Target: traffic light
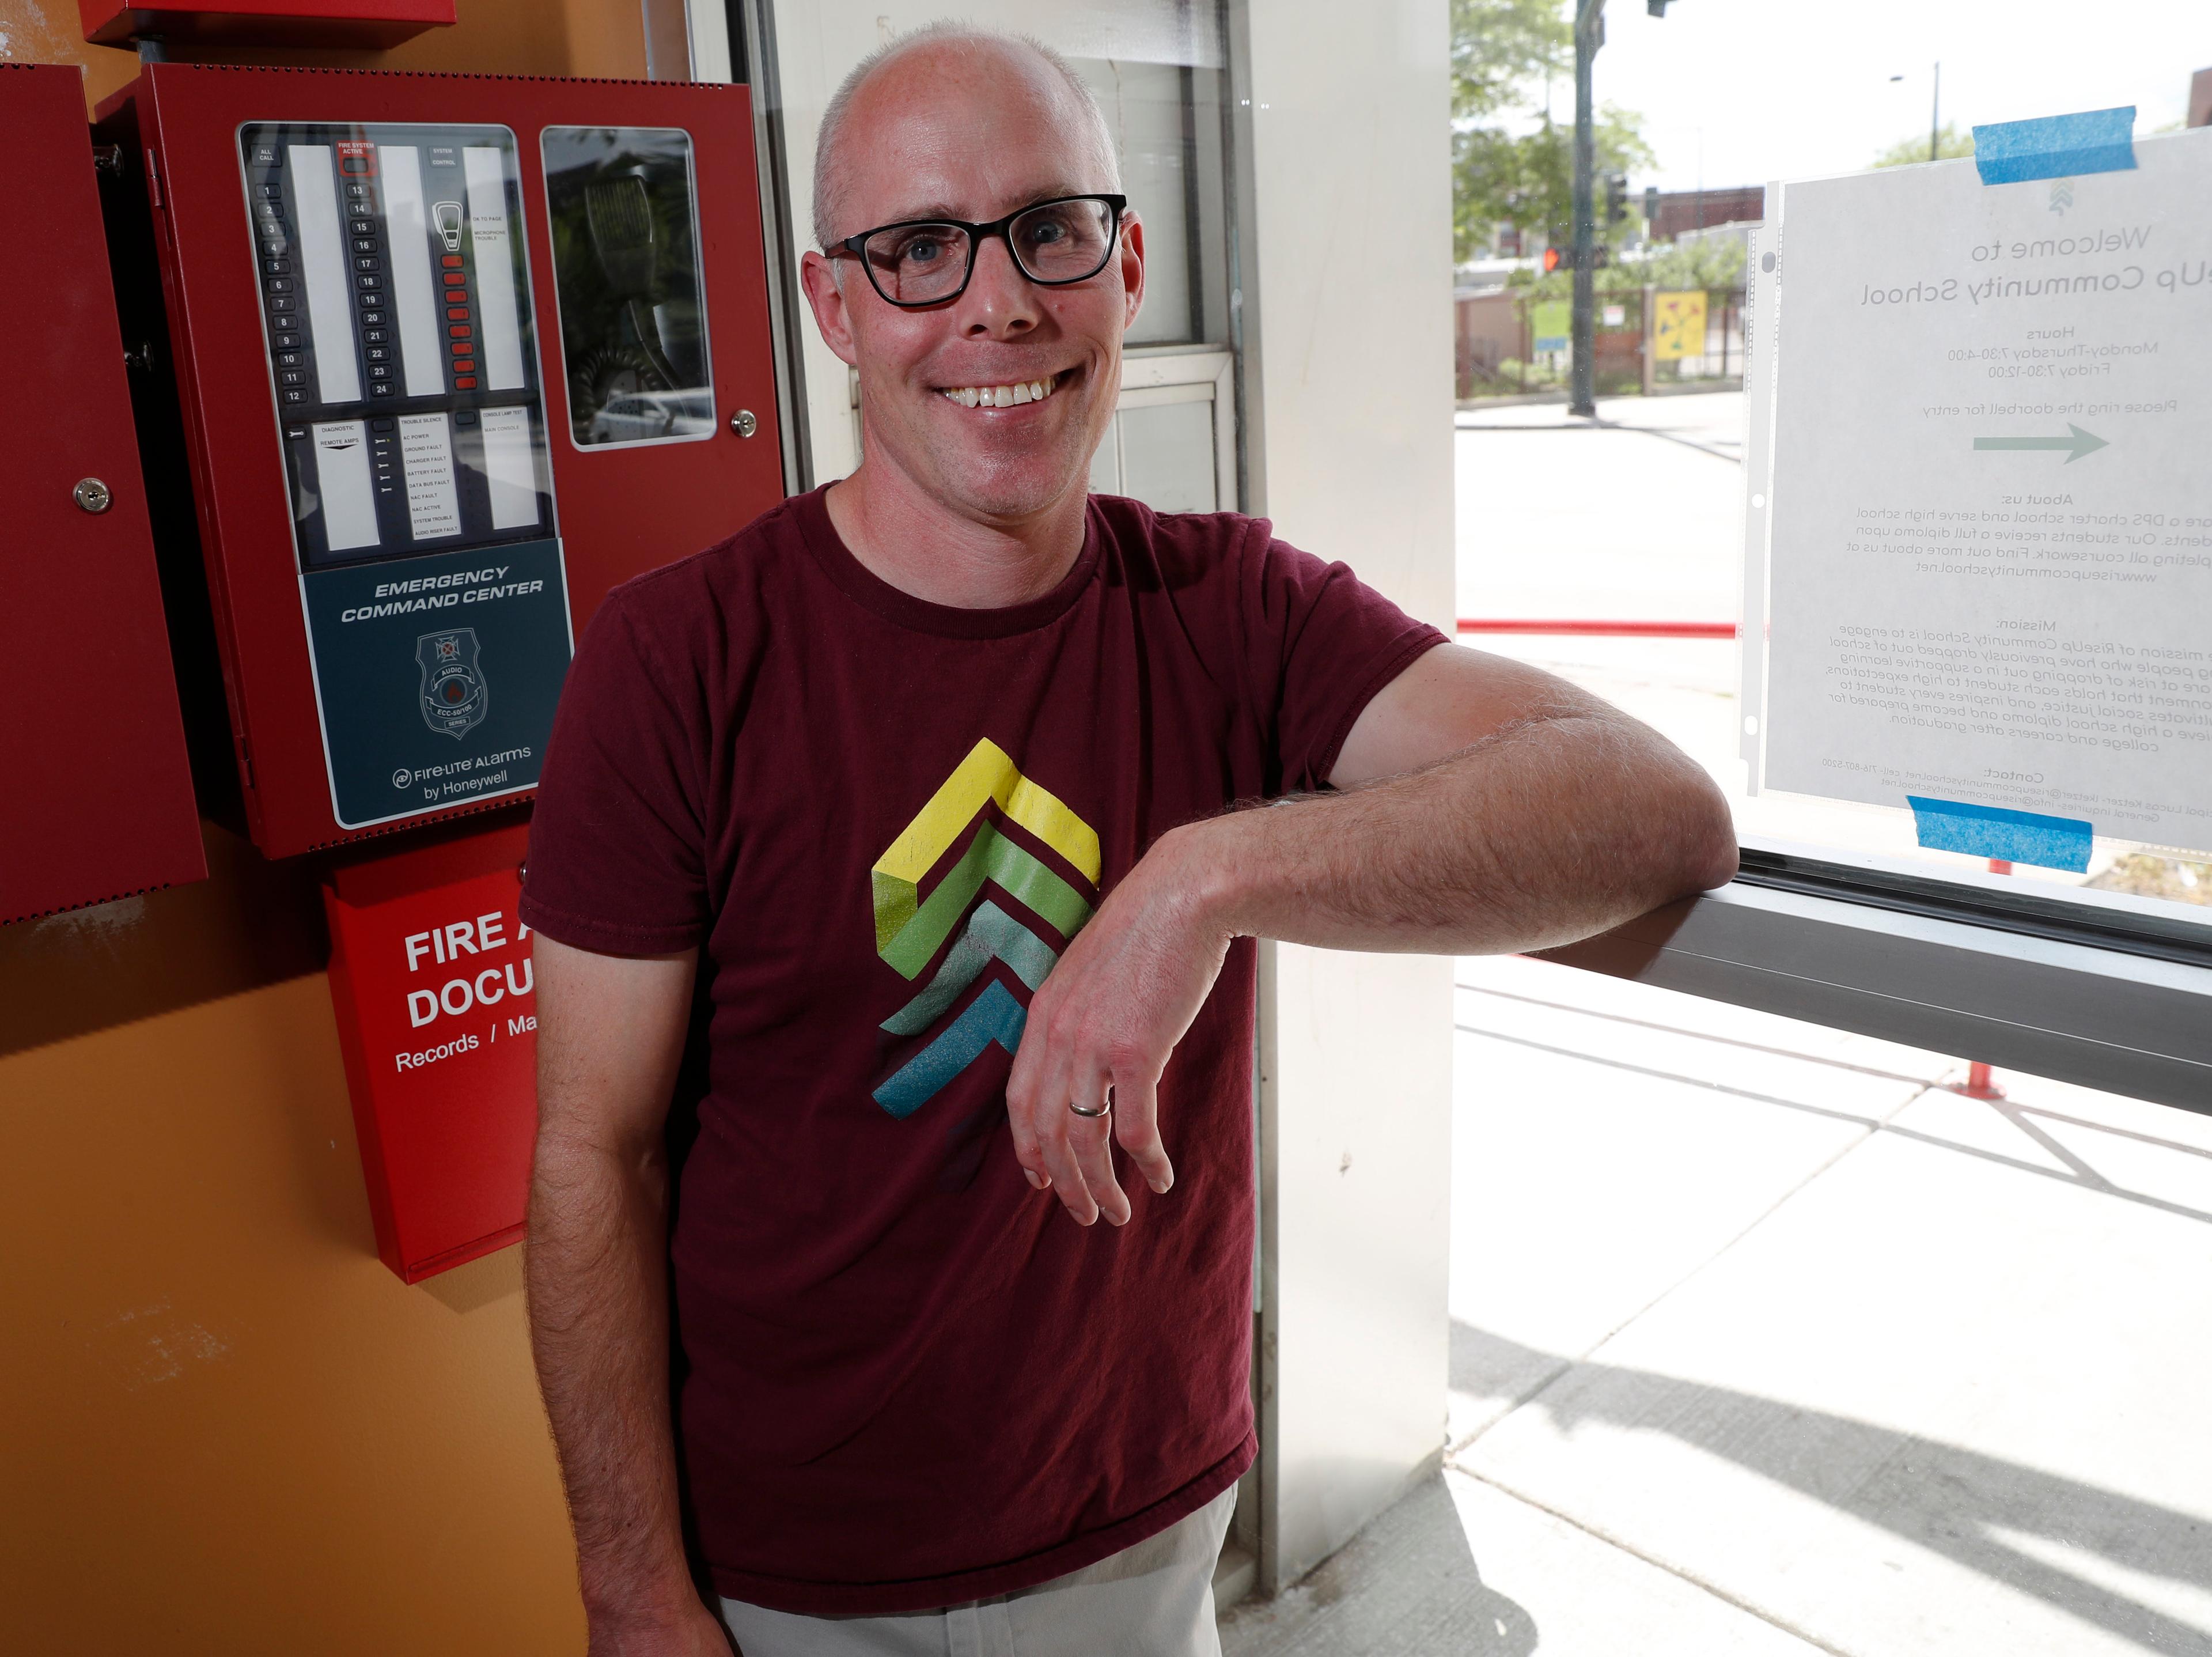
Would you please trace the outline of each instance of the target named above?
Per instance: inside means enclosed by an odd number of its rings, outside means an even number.
[[[1547,273],[1560,271],[1573,271],[1576,267],[1575,250],[1571,245],[1553,244],[1547,247],[1542,257],[1542,268]]]
[[[1628,180],[1626,173],[1615,173],[1607,176],[1605,182],[1606,210],[1606,222],[1610,224],[1618,224],[1627,217]]]

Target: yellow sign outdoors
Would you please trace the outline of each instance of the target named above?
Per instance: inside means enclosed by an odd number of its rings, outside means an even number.
[[[1656,295],[1655,360],[1674,361],[1705,356],[1707,324],[1707,295],[1702,290],[1659,292]]]

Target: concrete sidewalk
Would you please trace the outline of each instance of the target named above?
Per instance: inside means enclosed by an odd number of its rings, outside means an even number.
[[[2009,1074],[2001,1105],[1952,1092],[1965,1068],[1946,1058],[1529,960],[1462,961],[1448,1466],[1294,1592],[1224,1619],[1228,1657],[1545,1653],[1549,1657],[1835,1652],[1857,1657],[2212,1653],[2212,1439],[2204,1381],[2212,1366],[2212,1119]]]

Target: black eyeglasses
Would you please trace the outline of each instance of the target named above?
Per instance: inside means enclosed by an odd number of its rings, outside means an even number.
[[[1005,241],[1016,267],[1031,282],[1042,286],[1066,285],[1087,280],[1103,269],[1115,253],[1126,196],[1104,194],[1067,197],[1036,203],[986,224],[945,219],[899,222],[846,238],[836,249],[856,256],[878,294],[894,306],[914,309],[947,302],[965,291],[981,243],[995,235]]]

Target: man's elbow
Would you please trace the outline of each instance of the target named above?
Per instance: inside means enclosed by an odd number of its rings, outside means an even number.
[[[1676,838],[1678,896],[1714,889],[1729,884],[1738,872],[1740,859],[1735,823],[1727,799],[1708,774],[1700,768],[1688,780],[1680,816],[1680,831]]]

